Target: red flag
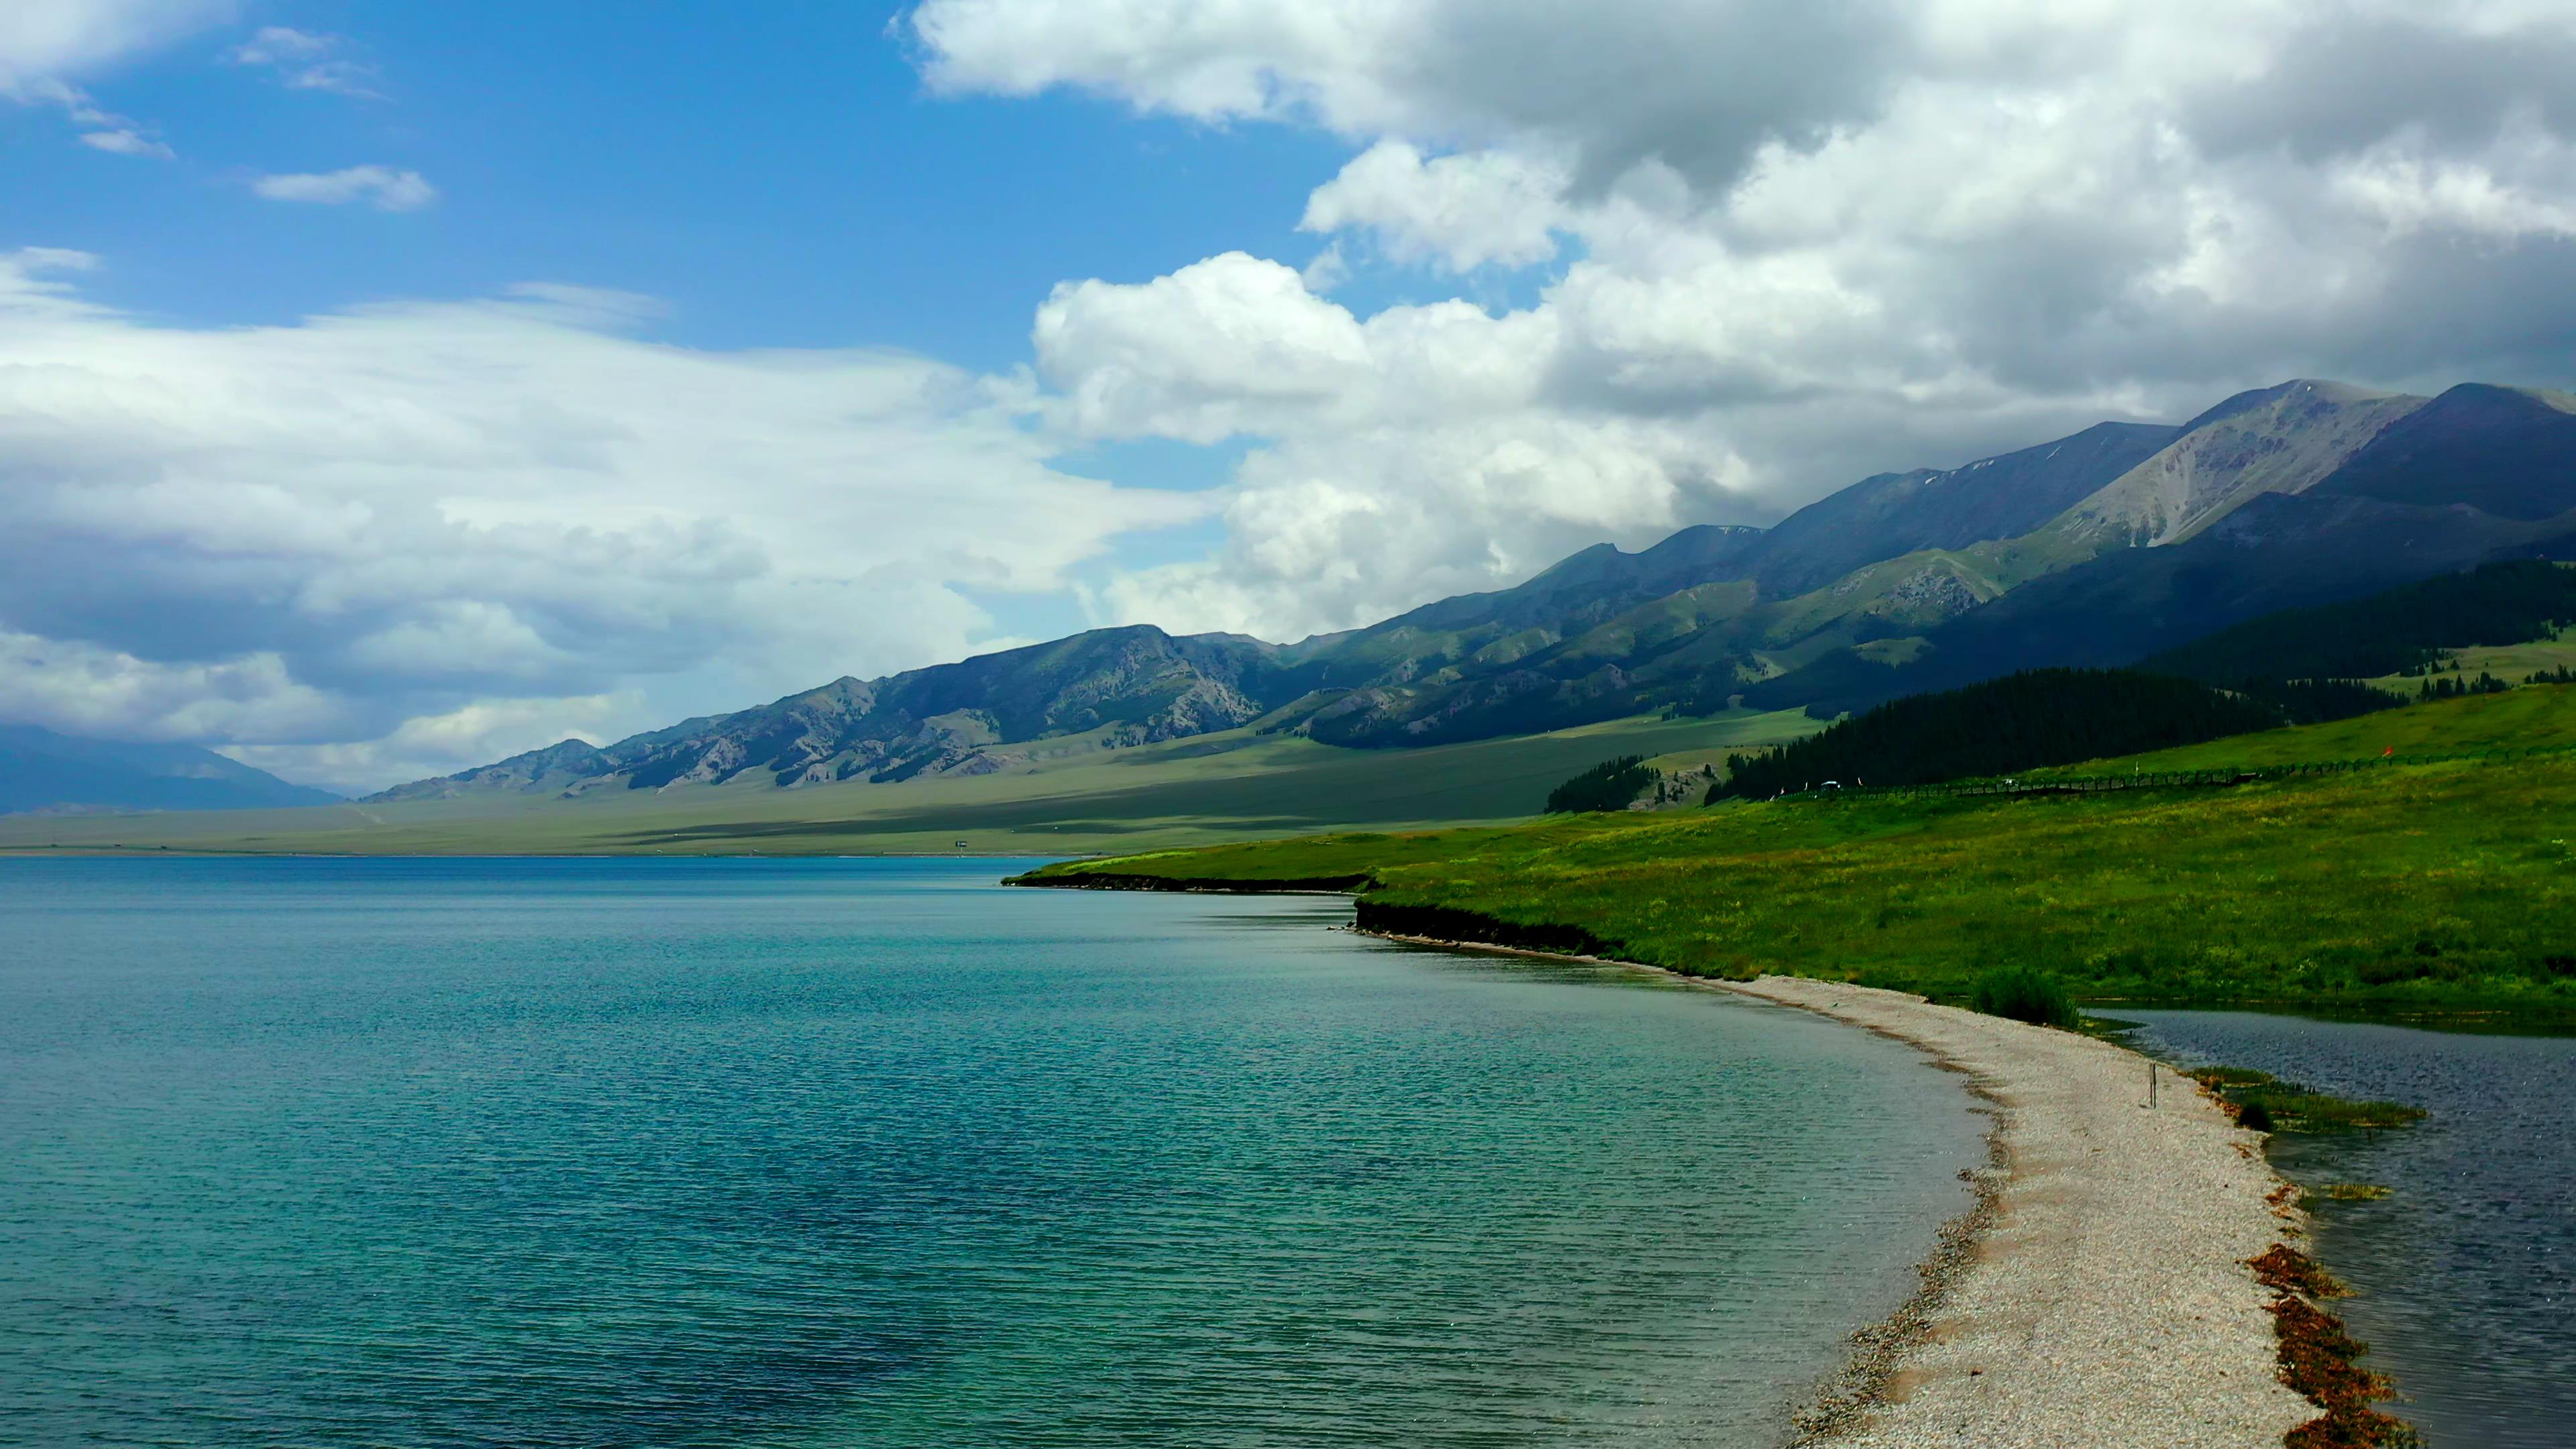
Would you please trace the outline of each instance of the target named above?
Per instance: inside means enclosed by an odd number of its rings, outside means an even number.
[[[2384,749],[2383,754],[2383,758],[2392,757],[2394,752],[2393,745]]]

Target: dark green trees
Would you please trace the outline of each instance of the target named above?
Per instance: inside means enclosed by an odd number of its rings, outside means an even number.
[[[1965,688],[1893,701],[1766,755],[1731,757],[1727,779],[1711,789],[1711,800],[1733,795],[1760,799],[1835,784],[1844,788],[1928,784],[2160,749],[2273,727],[2285,721],[2281,709],[2179,678],[2126,671],[2048,669],[2019,673]]]
[[[1549,793],[1546,809],[1548,813],[1623,810],[1659,778],[1659,773],[1646,767],[1641,756],[1625,756],[1607,760],[1569,779]]]

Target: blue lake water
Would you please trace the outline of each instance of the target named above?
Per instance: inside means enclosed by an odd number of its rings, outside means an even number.
[[[1962,1211],[1984,1124],[1955,1083],[1899,1045],[1802,1015],[1626,974],[1411,951],[1336,931],[1346,903],[1006,890],[1001,861],[170,861],[0,862],[0,1444],[387,1445],[1771,1445],[1848,1334],[1902,1300],[1940,1222]]]
[[[2385,1186],[2391,1194],[2379,1200],[2320,1203],[2316,1211],[2316,1252],[2355,1292],[2336,1306],[2356,1336],[2372,1344],[2371,1366],[2392,1374],[2406,1399],[2388,1407],[2419,1426],[2436,1449],[2563,1449],[2576,1442],[2576,1038],[2453,1033],[2393,1025],[2230,1012],[2174,1012],[2115,1008],[2113,1015],[2146,1023],[2137,1043],[2187,1060],[2258,1068],[2344,1096],[2402,1101],[2429,1110],[2427,1120],[2401,1130],[2333,1135],[2279,1134],[2271,1158],[2286,1175],[2311,1187],[2340,1181]]]

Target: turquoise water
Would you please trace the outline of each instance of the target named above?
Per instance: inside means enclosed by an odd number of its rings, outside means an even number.
[[[1002,890],[996,862],[175,860],[0,863],[0,1444],[383,1445],[1765,1445],[1840,1354],[1843,1336],[1901,1300],[1939,1222],[1963,1209],[1982,1124],[1952,1081],[1892,1043],[1799,1014],[1619,974],[1408,950],[1338,932],[1346,902]]]
[[[2434,1449],[2562,1449],[2576,1442],[2576,1155],[2576,1038],[2456,1033],[2396,1025],[2233,1012],[2120,1010],[2119,1017],[2145,1023],[2139,1042],[2187,1060],[2254,1067],[2351,1097],[2405,1101],[2431,1114],[2402,1131],[2275,1136],[2270,1157],[2286,1176],[2309,1186],[2356,1181],[2392,1190],[2379,1201],[2322,1202],[2316,1210],[2316,1252],[2355,1292],[2336,1307],[2356,1336],[2372,1344],[2371,1366],[2392,1374],[2404,1398],[2390,1409],[2419,1426]]]

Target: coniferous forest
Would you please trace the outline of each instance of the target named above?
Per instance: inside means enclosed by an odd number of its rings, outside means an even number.
[[[2549,637],[2561,625],[2576,621],[2576,570],[2541,560],[2517,560],[2426,580],[2346,603],[2287,611],[2253,619],[2143,661],[2136,667],[2238,689],[2250,681],[2347,680],[2426,672],[2449,651],[2467,647],[2508,645]]]
[[[1624,756],[1607,760],[1567,780],[1550,793],[1546,807],[1547,813],[1612,811],[1623,810],[1658,778],[1658,772],[1646,767],[1641,756]]]
[[[1712,787],[1709,798],[1767,798],[1832,783],[1844,787],[1928,784],[2173,747],[2274,727],[2286,721],[2281,707],[2171,676],[2121,670],[2046,669],[2023,672],[1963,688],[1891,701],[1768,754],[1730,756],[1726,778]]]

